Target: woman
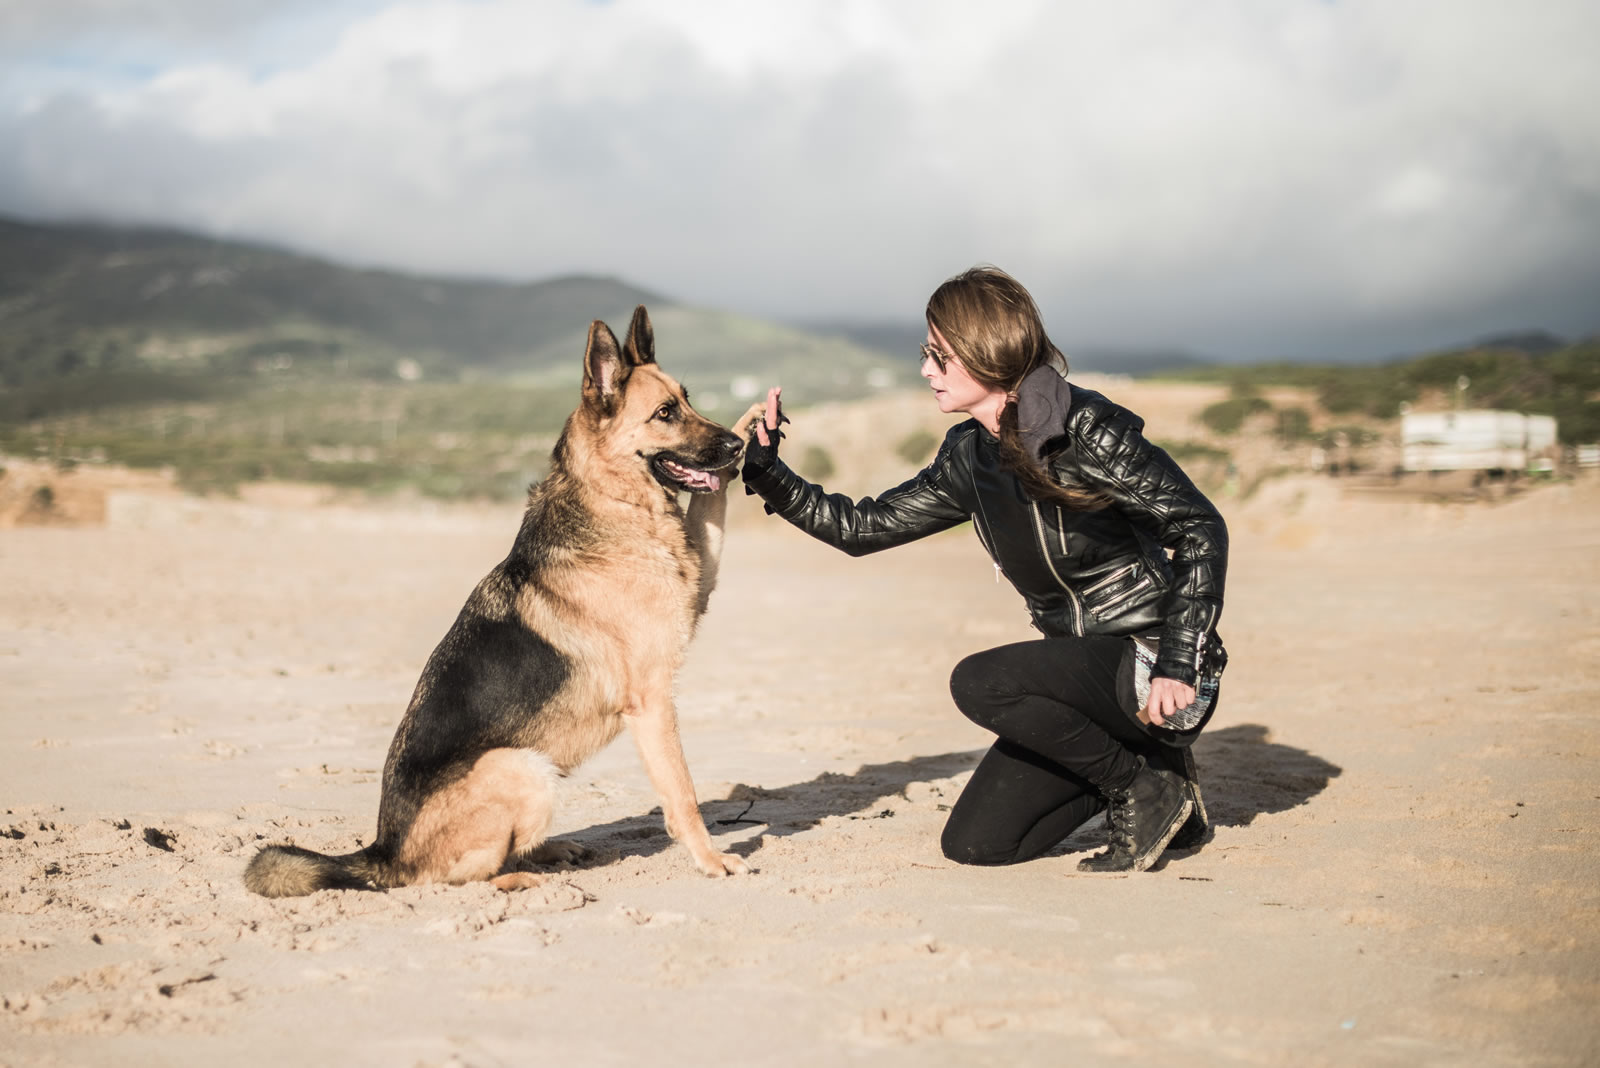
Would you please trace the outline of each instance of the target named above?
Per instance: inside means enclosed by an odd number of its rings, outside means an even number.
[[[950,430],[932,463],[908,483],[855,503],[801,479],[778,458],[779,390],[769,392],[766,420],[748,451],[741,476],[772,512],[853,556],[897,546],[971,520],[987,552],[1024,598],[1042,639],[979,652],[958,663],[951,677],[951,692],[962,713],[998,736],[953,808],[941,841],[946,856],[968,864],[1010,864],[1042,855],[1106,805],[1111,832],[1108,849],[1079,863],[1085,871],[1143,871],[1170,845],[1198,846],[1208,832],[1188,748],[1214,709],[1217,677],[1226,658],[1215,631],[1222,604],[1228,538],[1222,516],[1168,455],[1142,437],[1142,420],[1098,394],[1067,383],[1065,360],[1048,338],[1028,290],[997,267],[976,267],[946,281],[928,300],[921,368],[943,412],[972,416]]]

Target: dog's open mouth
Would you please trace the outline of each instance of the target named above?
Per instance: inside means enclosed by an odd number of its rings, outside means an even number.
[[[651,461],[652,472],[658,480],[670,488],[686,490],[692,493],[713,493],[722,490],[726,485],[729,468],[725,467],[717,470],[705,470],[688,466],[662,454]]]

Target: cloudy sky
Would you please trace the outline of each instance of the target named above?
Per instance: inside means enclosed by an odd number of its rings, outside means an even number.
[[[1576,336],[1600,329],[1600,9],[1592,0],[989,0],[610,0],[436,0],[0,0],[0,214],[150,222],[270,241],[356,263],[529,280],[567,272],[611,273],[693,303],[786,319],[915,320],[938,281],[975,261],[997,262],[1030,285],[1064,346],[1177,346],[1225,357],[1368,357],[1443,345],[1499,330],[1541,327]]]

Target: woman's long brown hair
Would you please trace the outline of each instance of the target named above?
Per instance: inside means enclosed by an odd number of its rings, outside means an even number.
[[[1002,464],[1018,477],[1031,497],[1080,510],[1099,509],[1109,503],[1103,494],[1081,486],[1059,484],[1028,452],[1018,429],[1015,392],[1026,376],[1054,355],[1065,359],[1046,334],[1037,306],[1028,291],[1013,277],[993,265],[978,265],[947,280],[936,289],[927,303],[926,318],[950,346],[964,369],[980,384],[1012,395],[999,414],[999,450]]]

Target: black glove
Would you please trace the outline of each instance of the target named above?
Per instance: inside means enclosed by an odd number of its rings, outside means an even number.
[[[741,470],[741,477],[744,481],[746,494],[750,495],[756,493],[750,484],[751,479],[765,474],[778,459],[779,444],[784,435],[781,429],[768,427],[766,431],[769,443],[763,446],[758,435],[753,431],[745,450]],[[778,420],[779,426],[790,421],[782,411],[781,402],[778,409]]]

